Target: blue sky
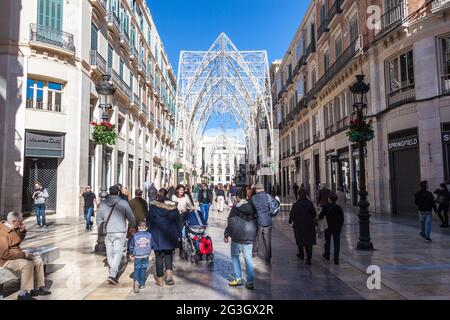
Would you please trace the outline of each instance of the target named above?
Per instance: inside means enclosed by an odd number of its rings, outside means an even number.
[[[308,6],[309,1],[301,0],[147,0],[147,2],[174,70],[178,71],[179,55],[180,51],[208,50],[211,45],[221,32],[225,32],[239,50],[268,50],[269,63],[284,56]],[[212,128],[220,126],[218,116],[213,116],[206,128]],[[235,124],[229,123],[230,128],[236,128]]]

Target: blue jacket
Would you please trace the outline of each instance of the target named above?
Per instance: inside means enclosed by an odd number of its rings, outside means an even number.
[[[180,215],[176,206],[156,201],[150,203],[147,221],[148,230],[152,233],[152,249],[156,251],[167,250],[173,250],[179,247],[181,236],[181,231],[182,227]]]
[[[149,256],[151,252],[151,241],[152,237],[150,233],[147,231],[138,231],[132,238],[129,245],[129,252],[134,256],[137,258],[144,258]]]
[[[259,227],[265,227],[272,226],[272,217],[270,216],[269,209],[269,205],[268,198],[267,194],[263,191],[262,192],[258,192],[253,195],[251,200],[256,210],[257,214],[257,222]]]

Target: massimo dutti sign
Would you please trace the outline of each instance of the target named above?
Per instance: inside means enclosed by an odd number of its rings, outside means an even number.
[[[25,156],[56,158],[64,158],[64,134],[43,133],[31,132],[26,132],[25,139],[26,140],[25,147]]]
[[[400,150],[414,147],[418,146],[419,142],[419,140],[418,136],[407,136],[409,137],[405,137],[393,140],[390,140],[388,144],[388,149],[391,151]]]

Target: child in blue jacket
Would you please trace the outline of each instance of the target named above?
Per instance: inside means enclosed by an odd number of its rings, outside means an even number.
[[[129,251],[133,260],[134,258],[134,292],[139,294],[140,289],[144,289],[146,280],[149,258],[151,251],[151,233],[147,231],[147,226],[146,221],[140,221],[138,224],[138,232],[134,234],[134,235],[130,242],[129,247]]]

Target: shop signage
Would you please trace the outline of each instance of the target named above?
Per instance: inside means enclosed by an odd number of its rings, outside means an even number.
[[[443,131],[442,134],[442,139],[443,143],[450,144],[450,131]]]
[[[390,140],[388,144],[388,149],[391,151],[405,149],[417,146],[419,142],[418,136],[408,136],[410,137],[406,137],[393,140]]]
[[[63,158],[64,154],[64,134],[53,134],[30,132],[26,132],[25,139],[26,140],[25,147],[25,156],[41,157],[54,158]]]

